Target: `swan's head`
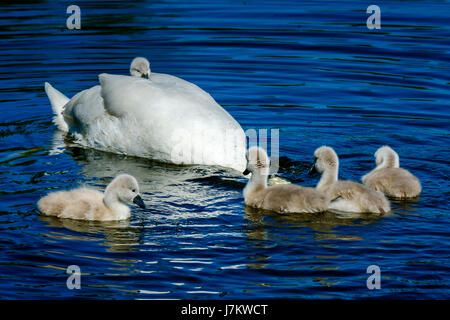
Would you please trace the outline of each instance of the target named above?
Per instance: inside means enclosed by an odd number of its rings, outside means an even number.
[[[243,174],[246,175],[250,173],[258,173],[262,175],[268,175],[269,171],[270,164],[270,160],[265,150],[256,146],[252,146],[254,147],[249,148],[247,152],[246,151],[247,166]]]
[[[114,194],[117,199],[122,202],[129,203],[133,203],[137,204],[140,208],[145,208],[145,205],[140,195],[139,190],[139,186],[137,180],[133,176],[126,174],[120,174],[110,183],[106,189],[106,193]]]
[[[375,160],[377,167],[390,168],[398,168],[399,166],[399,157],[397,153],[391,148],[388,146],[384,146],[380,148],[375,152]]]
[[[322,173],[332,169],[337,171],[339,163],[338,157],[335,151],[330,147],[326,146],[322,146],[315,150],[314,155],[314,164],[309,172],[310,176],[317,172]]]
[[[141,57],[136,57],[132,62],[130,68],[130,72],[131,76],[146,78],[148,79],[150,75],[150,65],[149,61],[145,58]]]

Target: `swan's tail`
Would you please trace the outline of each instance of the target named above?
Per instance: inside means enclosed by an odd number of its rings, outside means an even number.
[[[62,113],[65,105],[70,99],[50,85],[48,82],[45,82],[45,90],[48,97],[50,101],[54,114],[53,122],[57,125],[58,129],[62,131],[68,132],[69,130],[68,124],[65,121]]]

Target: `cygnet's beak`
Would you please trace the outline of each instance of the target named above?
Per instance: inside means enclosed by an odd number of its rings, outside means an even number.
[[[149,79],[149,73],[144,73],[146,74],[142,74],[141,77],[144,78]]]
[[[316,174],[317,173],[318,173],[317,169],[316,168],[316,162],[314,162],[308,173],[309,176],[312,176]]]
[[[243,175],[247,175],[251,173],[250,172],[248,169],[246,169],[243,171]]]
[[[134,203],[138,205],[139,207],[145,209],[146,207],[143,201],[143,200],[140,195],[136,195],[138,196],[134,197],[133,202]]]

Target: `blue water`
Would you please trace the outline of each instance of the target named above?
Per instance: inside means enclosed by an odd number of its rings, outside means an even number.
[[[0,299],[112,298],[117,299],[200,299],[319,298],[450,299],[449,178],[450,35],[448,1],[377,1],[381,9],[381,30],[367,30],[365,9],[373,2],[357,1],[141,1],[135,4],[112,1],[98,2],[76,1],[81,9],[81,30],[66,29],[66,8],[72,2],[17,1],[0,4]],[[207,90],[246,129],[280,129],[281,166],[278,176],[295,183],[313,187],[318,180],[307,175],[314,149],[323,144],[334,146],[341,159],[340,178],[357,180],[374,166],[373,154],[380,145],[388,144],[399,153],[402,166],[412,171],[422,182],[423,192],[415,201],[392,201],[392,214],[383,218],[366,215],[347,217],[330,213],[311,215],[275,215],[244,208],[242,191],[247,179],[222,169],[196,166],[180,167],[80,148],[57,132],[51,121],[52,112],[43,87],[45,80],[69,96],[97,84],[98,73],[128,74],[129,63],[136,55],[149,58],[152,70],[181,77]],[[35,202],[48,192],[88,185],[102,190],[118,172],[127,172],[137,177],[150,210],[133,207],[131,220],[118,223],[97,223],[47,218],[39,215]],[[81,266],[81,290],[67,290],[67,266]],[[369,290],[366,286],[368,265],[379,265],[381,272],[381,289]]]

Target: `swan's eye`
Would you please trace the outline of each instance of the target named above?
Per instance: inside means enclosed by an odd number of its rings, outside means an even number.
[[[135,193],[136,191],[136,189],[132,189],[132,192]]]

